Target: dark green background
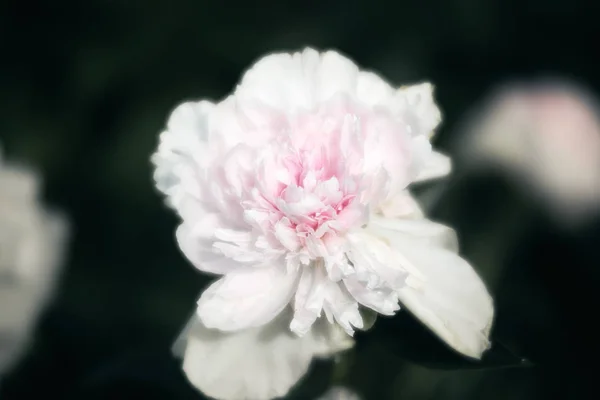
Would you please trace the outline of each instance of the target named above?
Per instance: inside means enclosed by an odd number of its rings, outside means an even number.
[[[425,80],[434,82],[445,119],[436,143],[441,149],[451,149],[458,122],[492,87],[508,79],[529,79],[545,73],[574,78],[599,94],[600,82],[598,55],[599,7],[592,1],[445,0],[441,1],[177,1],[23,1],[5,0],[0,3],[0,139],[9,158],[34,164],[46,177],[45,199],[71,216],[72,240],[59,293],[38,327],[35,348],[2,385],[1,399],[76,398],[197,398],[167,354],[170,345],[193,310],[197,296],[207,281],[185,262],[174,241],[175,215],[164,207],[152,184],[149,159],[170,110],[182,100],[205,97],[218,100],[233,88],[243,70],[261,55],[276,50],[297,50],[307,45],[342,50],[364,67],[378,71],[396,85]],[[571,399],[594,398],[599,345],[595,325],[599,307],[598,222],[571,233],[553,225],[541,209],[521,196],[501,175],[461,173],[459,164],[457,175],[446,184],[443,200],[430,211],[440,220],[457,226],[463,252],[479,269],[495,294],[498,310],[496,333],[515,353],[537,364],[533,368],[433,371],[389,358],[387,339],[417,349],[391,326],[384,326],[382,339],[362,341],[355,354],[344,359],[334,374],[363,393],[366,399]],[[325,387],[332,365],[323,363],[295,397],[308,398]],[[433,349],[431,358],[446,357]],[[424,330],[420,335],[438,345]],[[438,188],[426,186],[418,194]]]

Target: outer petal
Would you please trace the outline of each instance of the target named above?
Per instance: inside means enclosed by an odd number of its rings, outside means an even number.
[[[371,218],[370,227],[374,227],[383,229],[392,230],[405,235],[411,240],[418,240],[424,245],[428,245],[442,247],[457,253],[459,249],[458,244],[458,240],[455,230],[447,226],[424,218],[416,219],[407,219],[385,218],[375,216]]]
[[[401,87],[398,91],[398,96],[405,107],[410,108],[412,116],[411,126],[412,126],[415,134],[424,134],[429,138],[433,137],[434,131],[441,121],[441,113],[434,100],[433,92],[435,88],[429,82]]]
[[[434,179],[441,178],[448,175],[452,169],[451,159],[447,156],[438,152],[433,151],[424,163],[423,167],[413,182],[420,182]]]
[[[257,61],[244,75],[241,82],[236,91],[236,96],[245,101],[257,101],[275,108],[293,112],[300,109],[311,109],[321,101],[329,100],[333,95],[340,94],[355,95],[357,85],[358,67],[349,59],[334,51],[320,53],[313,49],[308,48],[301,52],[297,52],[292,54],[280,53],[271,54]]]
[[[246,270],[235,271],[226,275],[206,289],[198,302],[198,316],[206,327],[227,331],[234,331],[263,325],[269,322],[279,314],[290,301],[296,289],[298,282],[299,273],[287,273],[285,266],[278,266],[256,268],[250,267]]]
[[[382,106],[386,107],[393,100],[394,92],[395,92],[389,84],[379,76],[372,72],[360,72],[359,75],[357,85],[357,98],[363,103],[369,106]]]
[[[205,232],[199,232],[188,225],[184,223],[177,230],[176,236],[178,244],[181,250],[190,262],[198,269],[204,272],[218,274],[225,274],[243,268],[244,265],[224,256],[223,254],[215,252],[212,247],[213,241],[201,234]],[[208,217],[205,224],[199,223],[196,228],[201,228],[207,232],[211,225]]]
[[[436,240],[424,240],[423,236],[419,238],[411,237],[407,230],[391,224],[380,223],[371,225],[366,229],[373,234],[387,241],[391,247],[400,252],[406,259],[404,266],[409,273],[406,286],[398,291],[400,302],[445,342],[457,351],[474,358],[480,358],[482,354],[489,346],[489,336],[494,314],[492,300],[484,284],[471,266],[454,252],[435,244]],[[431,230],[435,237],[440,237],[439,231]]]
[[[318,52],[312,49],[307,49],[302,53],[289,54],[283,53],[277,53],[265,56],[256,62],[244,75],[236,91],[236,96],[244,101],[257,101],[270,106],[283,109],[308,108],[313,104],[314,100],[311,95],[311,88],[305,84],[314,77],[320,61],[320,56]]]
[[[424,214],[420,206],[407,189],[405,190],[385,201],[378,206],[377,212],[381,214],[386,218],[392,218],[396,217],[404,219],[424,218]]]
[[[215,105],[207,101],[199,102],[187,102],[180,105],[172,112],[167,124],[167,130],[160,135],[160,143],[157,151],[152,157],[152,161],[155,166],[154,178],[158,189],[166,195],[168,203],[176,208],[185,195],[198,192],[198,188],[194,182],[194,164],[196,160],[202,159],[206,151],[206,142],[209,132],[209,116]]]
[[[264,400],[284,396],[306,373],[314,356],[327,355],[347,349],[353,345],[353,341],[345,334],[340,335],[336,334],[337,326],[326,323],[319,323],[303,337],[298,337],[289,331],[290,312],[283,312],[270,323],[264,326],[233,333],[226,333],[205,328],[197,319],[193,319],[184,333],[182,343],[186,341],[183,365],[184,372],[191,383],[197,388],[209,396],[225,400]]]

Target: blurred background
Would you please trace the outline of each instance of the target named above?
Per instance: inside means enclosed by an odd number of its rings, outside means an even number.
[[[337,363],[319,363],[291,398],[316,399],[333,381],[353,388],[363,399],[596,399],[595,376],[600,347],[595,326],[600,304],[600,223],[595,210],[600,203],[600,134],[595,96],[600,96],[600,54],[595,46],[600,5],[576,0],[312,1],[260,1],[256,2],[95,0],[46,2],[5,0],[0,3],[0,140],[4,161],[26,165],[37,171],[42,179],[40,201],[66,214],[70,233],[54,294],[34,323],[26,351],[0,379],[0,399],[75,398],[119,399],[124,398],[191,399],[202,398],[186,382],[169,348],[193,311],[198,294],[208,281],[187,264],[173,240],[177,219],[154,189],[150,159],[171,108],[185,100],[204,98],[217,100],[231,91],[245,68],[266,52],[312,47],[342,51],[363,67],[378,72],[396,86],[428,80],[436,85],[436,97],[445,118],[433,143],[455,160],[455,170],[451,178],[413,188],[433,218],[458,229],[462,254],[474,264],[495,296],[498,311],[495,333],[514,353],[531,361],[534,367],[436,370],[398,359],[392,365],[382,350],[367,342]],[[1,312],[19,307],[21,301],[2,296]],[[0,349],[10,345],[6,333],[0,331]]]

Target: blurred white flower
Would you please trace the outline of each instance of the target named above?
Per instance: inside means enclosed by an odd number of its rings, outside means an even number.
[[[19,355],[25,350],[37,318],[52,293],[65,243],[66,225],[63,218],[53,213],[48,212],[38,200],[39,180],[36,174],[24,168],[8,165],[0,162],[0,376],[17,360]]]
[[[335,386],[328,390],[324,395],[316,400],[360,400],[360,397],[355,393],[349,389],[344,387],[339,386]]]
[[[582,89],[570,83],[554,81],[541,83],[507,85],[491,95],[489,101],[472,117],[467,126],[467,143],[460,142],[465,152],[465,158],[474,161],[474,166],[484,163],[496,166],[509,173],[537,200],[548,206],[564,222],[578,222],[600,211],[600,113],[595,100]]]
[[[409,184],[421,179],[431,179],[449,172],[450,162],[445,156],[432,152],[430,139],[442,116],[433,100],[432,85],[424,84],[394,89],[374,73],[360,71],[353,62],[337,53],[307,49],[301,53],[268,55],[247,71],[233,94],[217,104],[206,101],[184,103],[174,110],[161,137],[157,153],[153,156],[156,184],[183,220],[176,234],[181,249],[194,266],[205,272],[224,276],[203,292],[198,304],[197,315],[202,328],[213,333],[212,350],[231,339],[247,350],[261,330],[277,330],[291,351],[306,362],[284,381],[275,380],[262,387],[260,399],[285,392],[303,373],[313,355],[300,344],[322,329],[344,329],[348,335],[365,326],[358,307],[363,306],[385,315],[393,315],[402,303],[455,350],[478,359],[486,348],[493,314],[492,300],[472,267],[457,255],[453,230],[425,219],[407,190]],[[233,390],[230,378],[220,375],[209,382],[191,370],[208,368],[202,335],[186,353],[187,377],[202,391],[220,392],[223,399],[253,398],[247,393],[259,393],[249,388],[260,383],[249,375],[239,375],[245,389]],[[243,364],[246,350],[213,353],[225,364]],[[292,359],[278,358],[279,367],[291,369]],[[276,344],[262,343],[262,352]],[[263,363],[265,369],[277,365]],[[286,318],[291,304],[292,314]]]
[[[267,325],[236,332],[223,332],[207,328],[195,317],[191,319],[174,349],[175,355],[184,357],[183,369],[190,382],[209,396],[220,399],[269,399],[284,396],[289,390],[307,371],[313,359],[328,357],[353,346],[353,341],[341,328],[322,319],[316,322],[313,327],[306,335],[299,337],[288,329],[291,316],[291,309],[286,309]]]

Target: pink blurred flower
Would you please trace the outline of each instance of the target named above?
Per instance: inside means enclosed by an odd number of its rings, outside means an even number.
[[[557,81],[528,85],[508,85],[493,96],[471,123],[470,132],[472,136],[467,147],[472,152],[467,156],[486,163],[493,163],[512,173],[525,187],[535,189],[526,191],[536,196],[536,200],[548,205],[556,216],[569,223],[576,222],[600,211],[600,115],[595,100],[576,85]]]

